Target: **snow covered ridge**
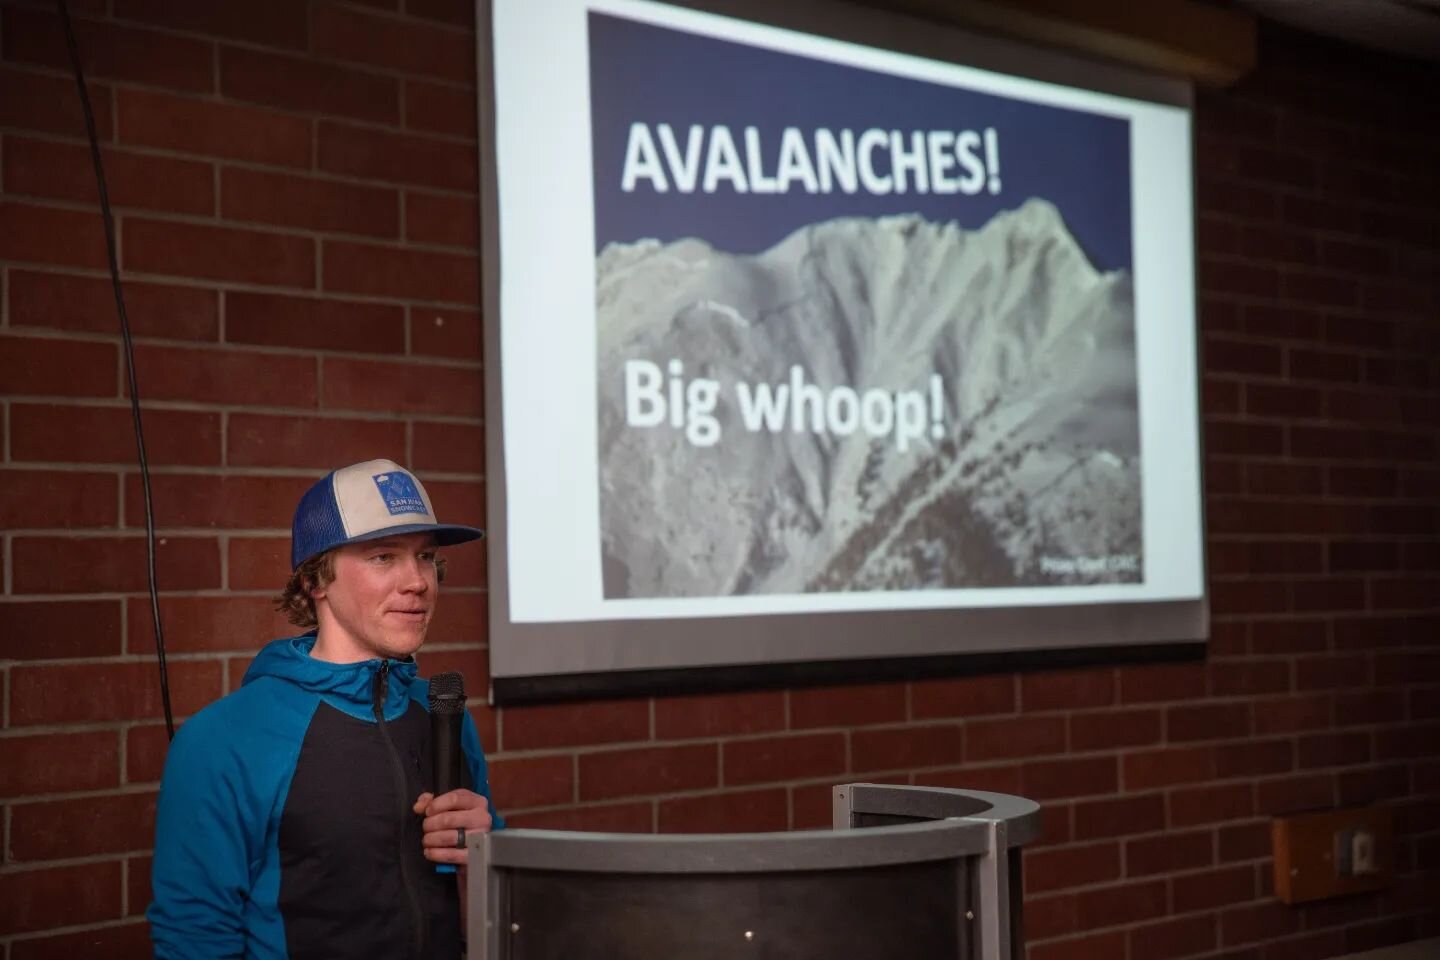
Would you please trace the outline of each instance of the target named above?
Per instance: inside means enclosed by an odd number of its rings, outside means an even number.
[[[650,597],[1124,582],[1143,580],[1139,446],[1133,294],[1128,272],[1096,272],[1050,203],[1034,199],[972,231],[911,215],[837,219],[802,228],[757,256],[728,255],[697,239],[606,246],[597,259],[600,517],[606,597]],[[926,429],[903,448],[866,428],[841,432],[825,417],[777,416],[774,429],[746,429],[737,386],[796,386],[796,369],[827,396],[917,393],[928,400],[936,377],[945,387]],[[639,360],[664,377],[649,398],[667,408],[641,427],[627,413],[626,372]],[[697,413],[715,419],[715,442],[697,444],[687,418]],[[715,391],[690,389],[702,380],[716,383]]]

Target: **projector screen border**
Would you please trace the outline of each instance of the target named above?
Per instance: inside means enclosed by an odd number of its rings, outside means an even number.
[[[486,390],[491,700],[498,704],[906,680],[1014,671],[1201,660],[1209,633],[1203,492],[1197,506],[1200,595],[1063,606],[881,610],[736,616],[516,623],[510,616],[505,442],[502,434],[504,382],[508,376],[543,376],[544,371],[506,371],[502,365],[499,171],[496,152],[493,0],[477,2],[483,308]],[[1194,106],[1189,82],[844,3],[803,0],[797,4],[765,5],[750,0],[702,0],[674,5],[791,30],[801,29],[833,39],[1188,109]],[[1192,380],[1197,490],[1203,491],[1203,437],[1199,433],[1198,365],[1184,374]],[[1009,622],[1019,613],[1043,647],[1021,648],[1017,625]],[[1198,324],[1192,310],[1188,332],[1193,356],[1198,356]],[[1036,619],[1063,626],[1063,636],[1035,627]],[[1191,170],[1195,170],[1193,116],[1189,124]],[[1186,203],[1193,233],[1193,174]],[[570,550],[566,543],[547,544],[546,549]],[[1018,73],[1010,57],[1028,66]]]

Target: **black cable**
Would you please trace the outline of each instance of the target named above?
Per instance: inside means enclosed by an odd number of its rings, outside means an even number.
[[[98,187],[98,193],[106,240],[109,269],[120,323],[132,416],[137,446],[137,456],[142,482],[146,524],[148,580],[160,681],[160,690],[168,738],[173,739],[174,731],[165,647],[157,591],[155,529],[151,484],[134,363],[132,339],[119,271],[113,220],[93,112],[66,1],[57,0],[81,103]]]

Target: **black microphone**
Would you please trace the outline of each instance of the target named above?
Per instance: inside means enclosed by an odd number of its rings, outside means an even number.
[[[432,677],[429,682],[429,695],[432,747],[432,792],[436,797],[461,787],[462,723],[466,699],[462,674],[458,672],[446,672]]]

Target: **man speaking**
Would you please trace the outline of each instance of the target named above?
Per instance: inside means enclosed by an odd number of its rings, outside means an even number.
[[[159,800],[149,919],[157,958],[400,958],[457,960],[463,952],[456,867],[464,870],[464,833],[492,829],[485,759],[472,718],[465,713],[461,727],[462,787],[435,797],[429,790],[432,764],[426,681],[417,677],[413,656],[425,639],[445,567],[436,548],[478,539],[482,530],[438,523],[423,487],[413,475],[389,460],[374,460],[336,470],[305,492],[292,525],[292,575],[278,603],[292,622],[310,632],[266,644],[251,665],[240,689],[202,710],[182,726],[169,750]]]

